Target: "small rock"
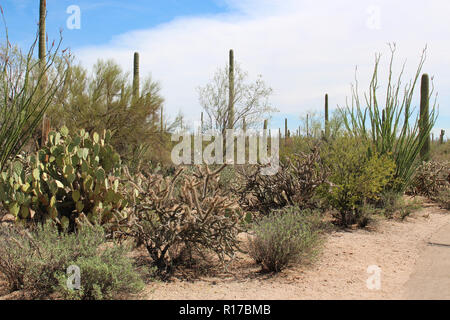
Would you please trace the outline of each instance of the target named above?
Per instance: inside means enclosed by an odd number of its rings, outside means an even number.
[[[17,219],[12,215],[10,214],[6,214],[2,219],[1,221],[4,222],[13,222]]]

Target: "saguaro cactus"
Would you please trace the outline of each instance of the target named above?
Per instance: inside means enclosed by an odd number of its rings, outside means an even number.
[[[140,94],[139,89],[140,91],[140,78],[139,59],[139,54],[140,53],[136,52],[134,54],[134,59],[133,78],[133,97],[134,99],[138,99]]]
[[[201,120],[200,129],[200,133],[203,133],[204,122],[203,113],[202,111],[201,113]]]
[[[160,128],[162,134],[164,131],[163,115],[163,106],[161,106],[160,115]]]
[[[441,145],[442,144],[444,143],[445,130],[442,129],[441,132],[440,137],[440,141],[439,139]]]
[[[421,90],[420,113],[420,135],[422,139],[426,139],[422,147],[420,154],[423,161],[428,161],[430,154],[430,147],[429,124],[429,78],[428,74],[423,74],[421,81]]]
[[[229,95],[228,116],[228,129],[233,129],[234,125],[234,111],[235,113],[234,106],[235,91],[234,82],[234,51],[230,49],[229,56]]]
[[[288,121],[286,117],[285,120],[285,137],[284,141],[285,139],[285,144],[287,143],[288,137],[288,126],[287,122],[288,124],[287,120]]]
[[[44,70],[46,63],[46,0],[40,0],[39,19],[39,51],[38,53],[39,57],[39,61],[41,69]],[[42,127],[41,146],[43,146],[47,143],[50,130],[50,121],[45,113],[42,119]],[[42,78],[42,90],[45,91],[46,83],[46,78],[45,74]]]
[[[46,16],[46,0],[40,0],[39,22],[39,61],[40,59],[42,65],[45,65],[46,47],[46,20],[45,22]]]
[[[309,137],[309,114],[307,114],[306,119],[306,136]]]
[[[329,111],[328,98],[328,94],[326,94],[325,97],[325,137],[328,138],[329,136]]]

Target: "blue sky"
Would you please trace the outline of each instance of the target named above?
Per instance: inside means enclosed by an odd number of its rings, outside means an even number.
[[[355,66],[358,66],[358,77],[362,90],[368,86],[376,51],[382,53],[380,87],[384,90],[389,51],[387,42],[396,42],[397,48],[396,71],[406,59],[407,63],[404,82],[414,74],[423,46],[428,45],[428,58],[423,70],[434,77],[441,112],[435,132],[445,129],[450,137],[450,65],[448,36],[450,32],[450,4],[448,0],[411,1],[367,0],[340,0],[158,0],[47,0],[48,13],[47,28],[50,40],[58,38],[59,29],[63,27],[63,46],[71,48],[80,62],[90,68],[99,58],[116,60],[124,70],[131,71],[133,51],[140,51],[142,75],[151,73],[153,79],[160,81],[167,109],[173,117],[181,110],[189,121],[198,120],[201,109],[198,103],[197,87],[207,84],[217,68],[225,65],[229,48],[235,49],[236,58],[244,70],[248,71],[251,78],[261,74],[268,85],[275,89],[271,102],[280,112],[271,121],[271,128],[283,127],[283,117],[289,117],[289,126],[293,130],[298,127],[302,115],[309,111],[322,111],[324,93],[329,93],[331,108],[344,104],[350,93],[350,84],[354,79]],[[32,42],[37,29],[39,0],[1,0],[7,22],[11,42],[26,47]],[[78,5],[81,10],[81,30],[66,29],[67,9],[71,5]],[[419,105],[417,94],[413,106]],[[4,38],[3,28],[0,28],[0,37]]]
[[[47,0],[48,15],[47,20],[47,30],[50,39],[59,38],[59,28],[64,28],[64,44],[71,48],[108,42],[113,36],[133,30],[151,28],[163,23],[168,22],[178,16],[193,15],[212,15],[228,10],[223,1],[195,0],[134,0],[130,1],[118,0]],[[31,42],[34,38],[38,21],[39,7],[39,0],[8,0],[0,2],[5,12],[10,37],[14,42],[26,44]],[[78,30],[67,30],[66,21],[69,15],[66,11],[70,5],[77,5],[81,8],[82,18],[82,28]]]

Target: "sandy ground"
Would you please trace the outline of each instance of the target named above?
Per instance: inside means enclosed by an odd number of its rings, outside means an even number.
[[[450,223],[450,213],[433,206],[428,206],[407,217],[404,221],[382,220],[377,222],[368,230],[339,231],[328,235],[321,253],[315,263],[305,266],[292,267],[275,276],[259,274],[259,267],[248,258],[244,258],[235,264],[230,272],[211,276],[204,276],[193,282],[177,280],[167,283],[160,282],[149,284],[143,294],[138,295],[140,299],[179,299],[219,300],[224,299],[249,299],[256,300],[273,299],[277,300],[302,299],[407,299],[405,285],[416,267],[416,263],[431,237],[441,228]],[[366,281],[371,276],[366,271],[371,264],[381,268],[381,290],[368,290]]]
[[[191,299],[205,300],[236,299],[266,300],[329,299],[405,299],[411,296],[411,292],[406,289],[412,274],[419,269],[427,248],[434,235],[445,226],[450,226],[450,213],[431,205],[425,207],[406,218],[403,222],[392,220],[378,220],[365,230],[338,231],[327,235],[322,249],[315,262],[308,265],[293,266],[276,275],[262,274],[259,267],[248,256],[242,255],[230,268],[228,273],[221,268],[208,270],[193,281],[184,281],[178,277],[169,282],[153,282],[148,284],[144,291],[132,299],[178,300]],[[381,268],[381,290],[368,290],[366,282],[370,276],[367,272],[367,267],[375,265]],[[1,299],[23,299],[17,292],[0,298]],[[7,293],[4,290],[0,290],[0,296]],[[193,278],[190,272],[186,279]],[[0,279],[0,289],[5,289],[1,284]]]

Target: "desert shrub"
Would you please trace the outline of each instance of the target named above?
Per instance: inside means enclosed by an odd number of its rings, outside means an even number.
[[[139,292],[143,287],[143,282],[139,275],[136,271],[130,259],[126,257],[128,250],[125,246],[114,246],[101,249],[99,254],[90,256],[81,256],[69,263],[80,268],[81,279],[80,288],[77,290],[71,289],[67,287],[67,278],[66,274],[61,272],[56,275],[58,282],[55,291],[60,298],[74,300],[96,300],[113,299],[121,297],[127,294]]]
[[[11,163],[7,171],[1,173],[0,180],[0,200],[10,213],[19,219],[34,220],[40,221],[50,218],[55,219],[65,226],[69,225],[73,231],[78,215],[83,214],[92,222],[105,223],[121,213],[122,209],[126,206],[126,201],[119,191],[119,178],[121,170],[120,157],[109,144],[110,133],[106,132],[101,136],[96,133],[91,137],[82,129],[78,135],[69,135],[67,128],[62,128],[60,132],[51,132],[47,145],[38,151],[36,155],[17,158]]]
[[[361,216],[361,208],[367,201],[377,199],[385,187],[392,182],[395,166],[394,162],[387,155],[383,156],[371,152],[369,147],[356,138],[343,136],[334,140],[332,144],[328,145],[323,151],[326,162],[331,170],[331,174],[329,178],[331,185],[329,188],[323,188],[322,193],[332,207],[338,211],[338,214],[334,216],[341,225],[346,226],[351,224],[358,223]]]
[[[259,221],[255,223],[253,230],[253,235],[249,237],[249,254],[259,265],[260,263],[265,271],[278,272],[285,268],[291,263],[310,259],[313,255],[318,244],[320,228],[320,222],[312,216],[310,210],[301,211],[298,207],[287,207],[274,211],[267,216],[262,217]]]
[[[375,207],[378,213],[383,214],[387,218],[398,218],[403,219],[408,216],[414,211],[421,207],[420,203],[415,199],[411,201],[406,201],[403,194],[390,190],[386,190],[381,193],[377,199],[370,201]]]
[[[251,166],[244,166],[238,169],[237,172],[243,182],[234,189],[234,193],[238,195],[240,205],[247,211],[259,212],[265,214],[269,214],[271,210],[279,209],[291,205],[296,205],[302,208],[311,208],[315,206],[315,197],[317,189],[322,185],[326,183],[329,172],[320,155],[319,147],[315,147],[308,153],[302,153],[292,156],[285,161],[281,161],[279,170],[273,175],[262,175],[261,170],[265,167],[261,165]]]
[[[407,192],[412,195],[419,195],[427,197],[432,198],[438,195],[440,191],[446,188],[450,188],[450,163],[442,162],[428,161],[430,162],[424,162],[417,170],[414,176]]]
[[[189,250],[195,251],[201,255],[208,250],[214,252],[223,263],[226,257],[233,257],[238,245],[237,234],[241,231],[242,212],[237,202],[218,186],[218,176],[225,166],[212,171],[206,166],[198,168],[185,174],[181,168],[173,177],[150,174],[145,176],[129,177],[134,194],[134,213],[130,219],[131,231],[129,232],[139,243],[144,245],[160,272],[166,273],[171,271],[177,256],[170,255],[174,248],[180,247]]]
[[[391,157],[395,163],[394,182],[387,187],[396,192],[404,192],[411,181],[412,177],[420,163],[420,154],[422,147],[426,144],[437,118],[436,100],[430,102],[429,114],[426,121],[420,120],[420,113],[415,113],[412,104],[414,93],[426,56],[426,48],[423,52],[414,76],[403,89],[402,86],[402,79],[404,68],[400,71],[396,80],[394,69],[394,58],[396,49],[395,45],[390,45],[391,55],[388,70],[387,89],[384,94],[380,94],[379,73],[379,65],[382,54],[376,55],[374,69],[368,91],[361,96],[357,80],[352,87],[352,98],[345,108],[341,109],[346,129],[352,135],[361,139],[361,143],[366,145],[370,144],[377,155]],[[429,100],[433,99],[430,94]]]
[[[433,161],[440,162],[449,162],[450,160],[450,139],[442,144],[438,142],[432,142],[431,147],[431,158]]]
[[[55,223],[48,223],[31,231],[17,226],[0,227],[0,236],[2,244],[0,250],[0,272],[6,276],[11,291],[21,289],[35,297],[42,297],[55,291],[66,297],[75,297],[84,299],[95,298],[107,298],[120,293],[132,292],[139,287],[141,281],[135,271],[133,271],[131,261],[125,256],[127,248],[110,243],[106,243],[104,231],[101,227],[88,227],[80,228],[77,233],[60,233]],[[71,292],[64,289],[61,285],[65,272],[70,265],[79,265],[81,272],[82,291],[78,292]]]
[[[446,188],[442,190],[432,199],[434,200],[443,208],[449,210],[450,210],[450,188]]]

